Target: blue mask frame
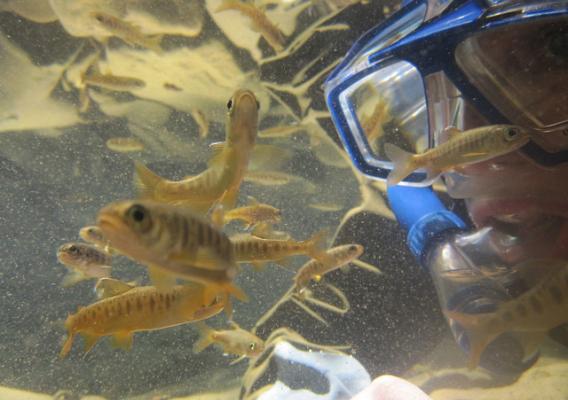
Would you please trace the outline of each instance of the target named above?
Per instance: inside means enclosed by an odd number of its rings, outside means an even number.
[[[489,7],[481,0],[455,0],[439,15],[421,25],[387,46],[380,46],[396,26],[404,25],[404,20],[409,15],[420,13],[427,5],[427,0],[415,0],[408,4],[388,20],[369,31],[356,42],[341,63],[326,79],[326,100],[333,121],[345,148],[358,169],[372,178],[385,179],[390,170],[370,164],[357,144],[353,134],[347,123],[346,112],[354,112],[342,108],[338,97],[355,82],[386,65],[392,60],[400,60],[408,62],[414,66],[423,77],[432,73],[442,71],[482,115],[493,124],[511,124],[509,120],[495,108],[469,80],[457,65],[454,55],[457,46],[474,33],[511,24],[521,23],[537,18],[556,17],[568,14],[568,2],[521,2],[526,8],[522,13],[492,12],[490,18],[486,17],[489,12],[501,7],[505,11],[519,5],[518,3]],[[551,166],[568,161],[568,150],[552,153],[547,152],[532,141],[521,149],[527,155],[542,165]],[[365,67],[360,71],[350,72],[353,63],[365,52],[369,53]],[[410,184],[424,180],[425,174],[421,172],[415,172],[403,181]],[[379,49],[374,52],[368,52],[372,45],[379,45]]]

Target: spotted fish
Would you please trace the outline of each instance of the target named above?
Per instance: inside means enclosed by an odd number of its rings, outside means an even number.
[[[455,128],[449,128],[445,130],[450,137],[449,140],[421,154],[411,154],[399,148],[394,144],[386,143],[384,149],[387,156],[395,166],[386,179],[389,186],[395,185],[419,168],[424,168],[428,174],[426,180],[429,184],[442,173],[460,166],[484,161],[516,150],[528,143],[530,138],[527,132],[519,127],[508,125],[490,125],[462,132]]]
[[[80,307],[76,313],[67,317],[65,324],[68,334],[59,356],[64,358],[71,350],[74,338],[78,334],[84,337],[85,345],[85,353],[89,352],[101,337],[112,336],[112,342],[115,346],[128,349],[132,346],[133,332],[157,330],[206,319],[215,315],[222,311],[225,304],[226,297],[220,297],[208,304],[203,302],[203,286],[194,284],[188,285],[179,285],[167,290],[159,290],[154,286],[137,287],[133,288],[125,283],[123,292],[103,299],[86,307]]]
[[[297,289],[302,289],[312,280],[319,281],[323,275],[339,268],[349,263],[360,256],[364,250],[363,246],[356,244],[348,244],[335,247],[326,251],[332,261],[330,264],[325,264],[315,259],[309,261],[298,270],[294,278],[295,285]]]
[[[148,266],[151,278],[155,285],[161,288],[169,287],[175,284],[175,278],[181,278],[206,285],[207,298],[211,300],[217,292],[224,291],[231,293],[243,301],[247,296],[232,283],[238,268],[235,260],[233,247],[227,236],[208,222],[186,208],[149,201],[126,201],[111,203],[99,212],[97,223],[110,245],[122,254]]]
[[[167,203],[188,205],[195,210],[205,213],[215,202],[219,201],[230,208],[234,207],[237,195],[249,163],[257,135],[258,115],[259,105],[253,92],[246,90],[237,90],[227,104],[228,111],[226,129],[226,141],[215,146],[215,155],[210,161],[209,168],[197,175],[186,178],[180,181],[173,181],[162,178],[139,162],[135,162],[135,184],[141,197]]]

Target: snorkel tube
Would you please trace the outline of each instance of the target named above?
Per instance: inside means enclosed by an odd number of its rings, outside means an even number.
[[[421,188],[405,186],[394,186],[387,189],[388,199],[392,210],[402,228],[407,231],[407,246],[423,268],[429,272],[435,285],[442,310],[460,311],[471,314],[492,312],[502,302],[508,299],[502,291],[483,280],[470,282],[454,282],[444,277],[454,271],[477,271],[476,263],[491,257],[493,252],[490,244],[493,233],[490,228],[471,232],[464,221],[457,215],[446,208],[431,188]],[[539,356],[538,351],[525,360],[524,350],[516,338],[509,334],[504,334],[491,343],[483,354],[479,365],[499,375],[517,375],[532,366]],[[451,322],[450,326],[455,339],[465,352],[469,352],[469,344],[467,336],[459,324]]]

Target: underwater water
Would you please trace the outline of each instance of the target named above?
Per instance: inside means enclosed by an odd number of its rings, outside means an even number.
[[[398,1],[301,0],[297,1],[256,1],[254,7],[266,17],[256,27],[244,10],[219,10],[222,0],[90,0],[86,1],[58,0],[27,2],[3,0],[0,4],[0,220],[3,233],[0,248],[1,265],[0,384],[0,399],[39,398],[77,399],[90,395],[110,399],[162,399],[195,395],[204,398],[254,398],[242,387],[244,374],[253,382],[246,360],[231,366],[233,359],[214,346],[196,354],[193,348],[200,331],[191,323],[160,330],[136,332],[130,351],[113,348],[105,337],[84,355],[82,338],[77,337],[67,358],[59,358],[66,334],[65,319],[79,309],[97,301],[94,278],[66,287],[61,283],[68,269],[57,260],[57,248],[68,242],[80,242],[79,229],[94,224],[100,209],[114,201],[139,197],[134,181],[134,160],[172,181],[204,172],[213,153],[212,143],[224,141],[227,122],[227,102],[237,89],[251,89],[260,104],[258,136],[237,199],[237,206],[251,204],[251,198],[281,210],[281,221],[273,228],[304,241],[324,231],[327,245],[358,243],[366,249],[359,259],[371,266],[330,273],[324,280],[338,291],[314,292],[321,306],[311,303],[312,315],[290,298],[273,308],[289,291],[296,270],[309,259],[305,256],[290,257],[285,266],[270,261],[262,270],[243,263],[234,282],[249,296],[249,302],[234,301],[233,321],[264,339],[280,328],[290,329],[324,350],[343,345],[341,352],[355,356],[373,377],[386,372],[405,376],[431,392],[448,387],[467,390],[444,398],[483,398],[467,396],[471,387],[511,386],[515,380],[496,380],[486,374],[471,375],[465,367],[465,358],[452,340],[440,309],[433,284],[406,249],[404,237],[386,203],[383,185],[366,180],[351,165],[337,138],[323,99],[322,81],[358,37],[398,8]],[[111,277],[140,285],[151,285],[146,268],[130,258],[113,253]],[[540,361],[557,369],[546,373],[550,384],[566,370],[553,360],[566,352],[552,344]],[[217,329],[227,329],[227,316],[221,313],[206,322]],[[238,220],[222,228],[229,236],[247,231]],[[275,35],[271,20],[281,33]],[[108,18],[101,24],[96,16]],[[204,397],[211,391],[218,397]]]

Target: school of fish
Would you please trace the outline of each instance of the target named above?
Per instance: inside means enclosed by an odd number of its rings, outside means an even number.
[[[275,188],[295,183],[308,193],[316,193],[316,186],[304,178],[278,170],[276,159],[286,150],[256,143],[258,138],[285,138],[306,130],[306,125],[296,122],[259,131],[261,105],[253,90],[237,87],[226,106],[224,142],[210,143],[211,155],[205,168],[197,173],[189,172],[182,179],[171,179],[156,172],[136,156],[151,151],[142,140],[133,136],[116,136],[106,140],[105,147],[121,156],[132,155],[134,198],[122,199],[103,205],[91,225],[82,228],[78,234],[86,243],[74,242],[63,244],[57,251],[57,258],[68,270],[61,284],[66,287],[96,278],[97,301],[79,308],[65,320],[67,337],[60,352],[62,358],[70,354],[76,335],[83,337],[86,354],[103,338],[109,336],[114,346],[130,350],[135,332],[159,330],[192,323],[200,335],[192,345],[197,354],[213,344],[238,358],[232,362],[261,356],[265,342],[251,330],[243,329],[232,319],[234,299],[246,302],[250,296],[234,282],[240,274],[260,274],[268,262],[290,269],[296,256],[308,259],[302,267],[293,270],[291,291],[283,297],[293,301],[318,320],[326,322],[308,307],[308,303],[326,308],[326,304],[313,296],[312,286],[317,287],[324,276],[352,263],[374,272],[379,271],[359,260],[365,250],[359,243],[344,244],[329,248],[327,231],[306,233],[303,239],[293,238],[287,231],[274,229],[290,212],[250,197],[244,200],[240,194],[243,183]],[[493,313],[470,315],[447,309],[445,315],[465,328],[470,342],[470,367],[477,366],[484,348],[504,332],[529,332],[542,334],[568,321],[568,270],[562,264],[524,294],[501,305]],[[446,128],[447,141],[421,154],[412,154],[390,143],[384,144],[384,152],[394,165],[387,181],[388,186],[396,185],[419,168],[427,171],[426,183],[430,183],[443,173],[512,152],[527,144],[531,137],[522,127],[509,125],[491,125],[462,132],[452,127]],[[163,35],[148,35],[142,28],[110,12],[94,10],[87,14],[97,33],[92,35],[104,48],[112,36],[133,49],[146,49],[158,55],[164,52]],[[147,89],[151,82],[102,70],[95,66],[105,52],[100,50],[92,62],[82,70],[76,85],[79,90],[80,111],[85,112],[91,103],[90,90],[131,95]],[[252,3],[236,0],[222,0],[212,14],[237,13],[249,21],[250,26],[278,57],[295,46],[263,10]],[[388,102],[381,99],[361,125],[370,143],[382,136],[384,123],[392,121]],[[150,278],[147,285],[115,279],[114,259],[124,257],[140,265]],[[199,104],[189,112],[198,129],[197,136],[204,142],[213,126]],[[214,329],[204,322],[225,312],[229,329]],[[324,202],[305,205],[324,212],[340,211],[342,206]],[[250,168],[255,159],[274,161],[274,168]],[[185,91],[174,83],[164,83],[163,88],[176,93]],[[328,309],[340,314],[348,310],[329,305]],[[339,297],[343,296],[337,288],[327,285]],[[254,266],[250,272],[241,265]]]

